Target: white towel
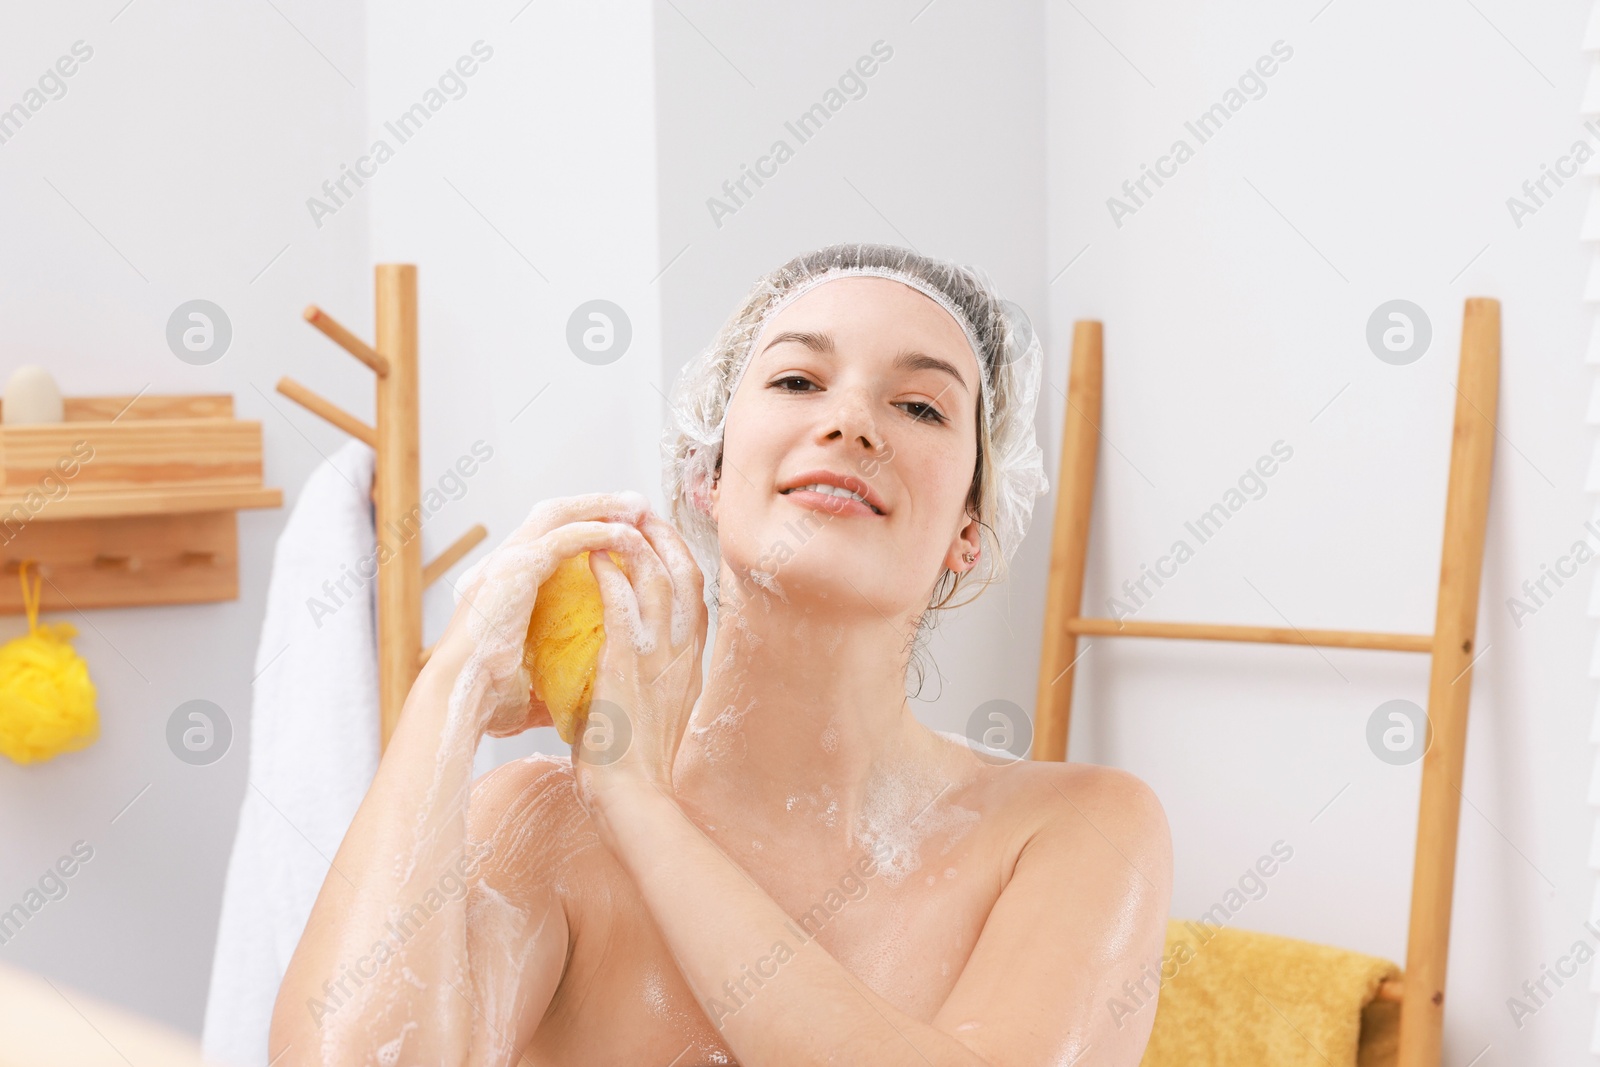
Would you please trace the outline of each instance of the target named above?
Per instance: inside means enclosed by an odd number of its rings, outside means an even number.
[[[277,991],[332,859],[376,771],[379,755],[379,720],[375,625],[375,530],[370,496],[375,453],[365,444],[352,440],[310,475],[277,542],[255,669],[247,785],[226,879],[203,1034],[203,1049],[209,1060],[238,1067],[266,1067],[269,1021]]]

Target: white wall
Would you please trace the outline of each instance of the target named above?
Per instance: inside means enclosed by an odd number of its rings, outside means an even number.
[[[1584,4],[1315,3],[1049,6],[1049,308],[1058,345],[1076,317],[1105,321],[1107,394],[1087,598],[1095,613],[1281,437],[1294,457],[1135,617],[1424,632],[1433,627],[1462,301],[1471,294],[1503,301],[1502,392],[1462,810],[1444,1062],[1489,1064],[1581,1062],[1595,1003],[1583,972],[1518,1030],[1504,1002],[1581,937],[1590,902],[1587,722],[1595,693],[1584,672],[1590,631],[1578,582],[1517,629],[1504,602],[1580,536],[1587,446],[1579,193],[1573,181],[1519,230],[1504,203],[1579,138]],[[1426,703],[1427,659],[1399,653],[1106,641],[1084,657],[1072,758],[1127,766],[1155,785],[1172,821],[1178,863],[1174,915],[1207,911],[1278,838],[1296,851],[1235,924],[1355,948],[1403,962],[1420,765],[1389,767],[1365,745],[1366,718],[1391,697]],[[1431,349],[1409,367],[1380,363],[1363,339],[1369,313],[1394,297],[1421,304],[1435,327]],[[1294,54],[1207,144],[1184,129],[1280,39]],[[1198,151],[1119,228],[1105,202],[1181,137]],[[1063,383],[1066,351],[1059,346],[1052,380]]]
[[[9,107],[77,40],[94,51],[51,102],[0,148],[0,322],[5,323],[0,375],[25,362],[49,366],[67,395],[222,392],[234,395],[237,415],[264,423],[266,484],[284,487],[286,505],[335,438],[272,390],[279,375],[289,373],[367,418],[372,410],[363,372],[306,327],[297,314],[312,299],[334,307],[363,307],[368,244],[363,221],[319,233],[310,226],[303,201],[362,133],[365,67],[362,8],[277,0],[277,7],[169,0],[129,5],[117,2],[15,7],[0,42],[0,106]],[[30,969],[199,1033],[225,866],[244,784],[252,674],[272,546],[286,511],[240,514],[240,599],[218,604],[51,614],[46,621],[70,621],[97,688],[102,738],[82,752],[24,768],[0,759],[0,909],[9,908],[79,839],[94,848],[93,858],[69,880],[67,897],[49,904],[0,950],[0,961]],[[179,704],[199,697],[220,705],[236,729],[231,751],[210,767],[181,764],[165,745],[166,719]],[[177,360],[164,341],[167,318],[178,304],[198,296],[223,306],[235,330],[231,347],[218,362],[200,368]],[[0,620],[0,640],[24,633],[22,617]]]
[[[663,360],[670,375],[707,344],[758,277],[796,254],[837,241],[876,241],[911,246],[925,253],[981,266],[1044,327],[1046,279],[1044,11],[1038,4],[869,4],[830,2],[760,12],[676,0],[656,7],[659,71],[661,243],[664,260],[678,257],[663,277]],[[1044,573],[1048,538],[1035,537],[1023,543],[1011,564],[1021,579],[989,590],[975,603],[941,621],[928,644],[918,715],[936,729],[961,732],[978,705],[1000,698],[1032,708],[1043,606],[1042,582],[1025,577]],[[845,84],[844,101],[823,127],[802,143],[785,125],[820,101],[861,58],[885,55],[861,89]],[[734,203],[722,189],[769,152],[778,138],[787,142],[794,155],[750,195],[730,216],[707,206],[709,198]],[[1048,519],[1047,498],[1040,497],[1035,515]]]
[[[422,366],[422,481],[427,486],[481,438],[495,450],[463,495],[424,525],[424,557],[435,555],[476,521],[490,529],[490,539],[467,559],[475,561],[514,531],[540,499],[599,491],[636,489],[660,501],[657,443],[661,387],[655,196],[652,26],[649,5],[628,0],[582,5],[475,3],[445,7],[416,0],[374,0],[368,4],[371,122],[374,137],[415,102],[477,41],[489,56],[464,83],[467,91],[441,108],[367,186],[374,260],[418,263]],[[567,344],[567,322],[577,307],[598,298],[620,305],[633,330],[628,349],[615,361],[598,366],[579,359]],[[560,750],[553,730],[484,743],[478,767],[538,748]],[[453,610],[452,582],[467,562],[426,594],[425,640],[435,640]]]

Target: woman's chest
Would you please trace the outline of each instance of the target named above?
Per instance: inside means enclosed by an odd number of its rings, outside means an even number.
[[[924,1022],[933,1017],[960,975],[1000,889],[1000,872],[994,859],[971,847],[927,850],[914,861],[885,848],[798,867],[765,863],[758,850],[724,847],[789,918],[773,948],[733,967],[717,989],[691,990],[632,881],[603,849],[587,854],[597,867],[589,884],[603,891],[569,899],[585,913],[576,917],[572,955],[558,992],[528,1054],[532,1063],[655,1064],[689,1067],[736,1062],[720,1035],[727,1021],[763,997],[783,996],[779,976],[798,948],[811,940],[892,1006]],[[706,919],[714,924],[720,911],[718,901],[703,901]]]

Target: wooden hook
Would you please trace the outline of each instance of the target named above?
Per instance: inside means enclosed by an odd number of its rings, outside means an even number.
[[[276,387],[277,391],[329,422],[372,447],[376,448],[376,430],[292,379],[285,377],[279,380]]]
[[[381,377],[389,375],[389,365],[387,359],[357,337],[315,305],[308,305],[302,315],[308,322],[366,365]]]
[[[487,530],[482,524],[475,524],[439,555],[424,566],[422,575],[423,587],[427,588],[437,580],[477,545],[487,537]]]

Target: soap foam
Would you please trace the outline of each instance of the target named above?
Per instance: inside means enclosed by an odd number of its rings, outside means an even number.
[[[888,769],[879,772],[867,782],[863,810],[858,814],[855,836],[875,852],[888,852],[888,859],[880,862],[879,871],[890,886],[897,885],[921,867],[920,845],[929,835],[949,834],[942,855],[981,820],[981,813],[941,799],[954,783],[906,758]]]
[[[836,824],[839,807],[837,800],[830,800],[825,809],[818,813],[818,819],[831,828]],[[827,787],[823,786],[826,792]]]
[[[512,1035],[516,1028],[515,1010],[518,992],[531,957],[558,902],[551,900],[534,924],[527,912],[510,903],[503,895],[482,881],[474,882],[468,897],[468,957],[471,973],[472,1000],[478,1023],[487,1031],[491,1048],[490,1062],[499,1062],[514,1053]]]
[[[697,703],[686,730],[695,737],[702,747],[706,761],[714,764],[733,759],[742,759],[746,752],[746,740],[739,727],[745,716],[755,705],[753,701],[747,704],[728,703],[709,722],[700,722],[705,713],[705,705]]]
[[[934,733],[951,741],[967,753],[982,761],[982,765],[1004,767],[1018,762],[1026,758],[1026,754],[1020,756],[1008,750],[991,746],[978,739],[971,738],[959,733],[934,729]]]
[[[785,812],[794,813],[798,807],[804,813],[808,813],[830,828],[836,824],[839,807],[838,803],[829,784],[823,783],[820,788],[821,796],[809,792],[792,795],[787,798],[785,804]]]
[[[377,1051],[377,1059],[380,1067],[394,1067],[398,1061],[405,1038],[411,1031],[417,1028],[418,1024],[414,1022],[406,1022],[403,1027],[400,1035],[380,1046]]]
[[[750,568],[747,572],[748,579],[761,589],[775,596],[785,604],[790,603],[777,577],[777,571],[768,572],[757,568]]]

